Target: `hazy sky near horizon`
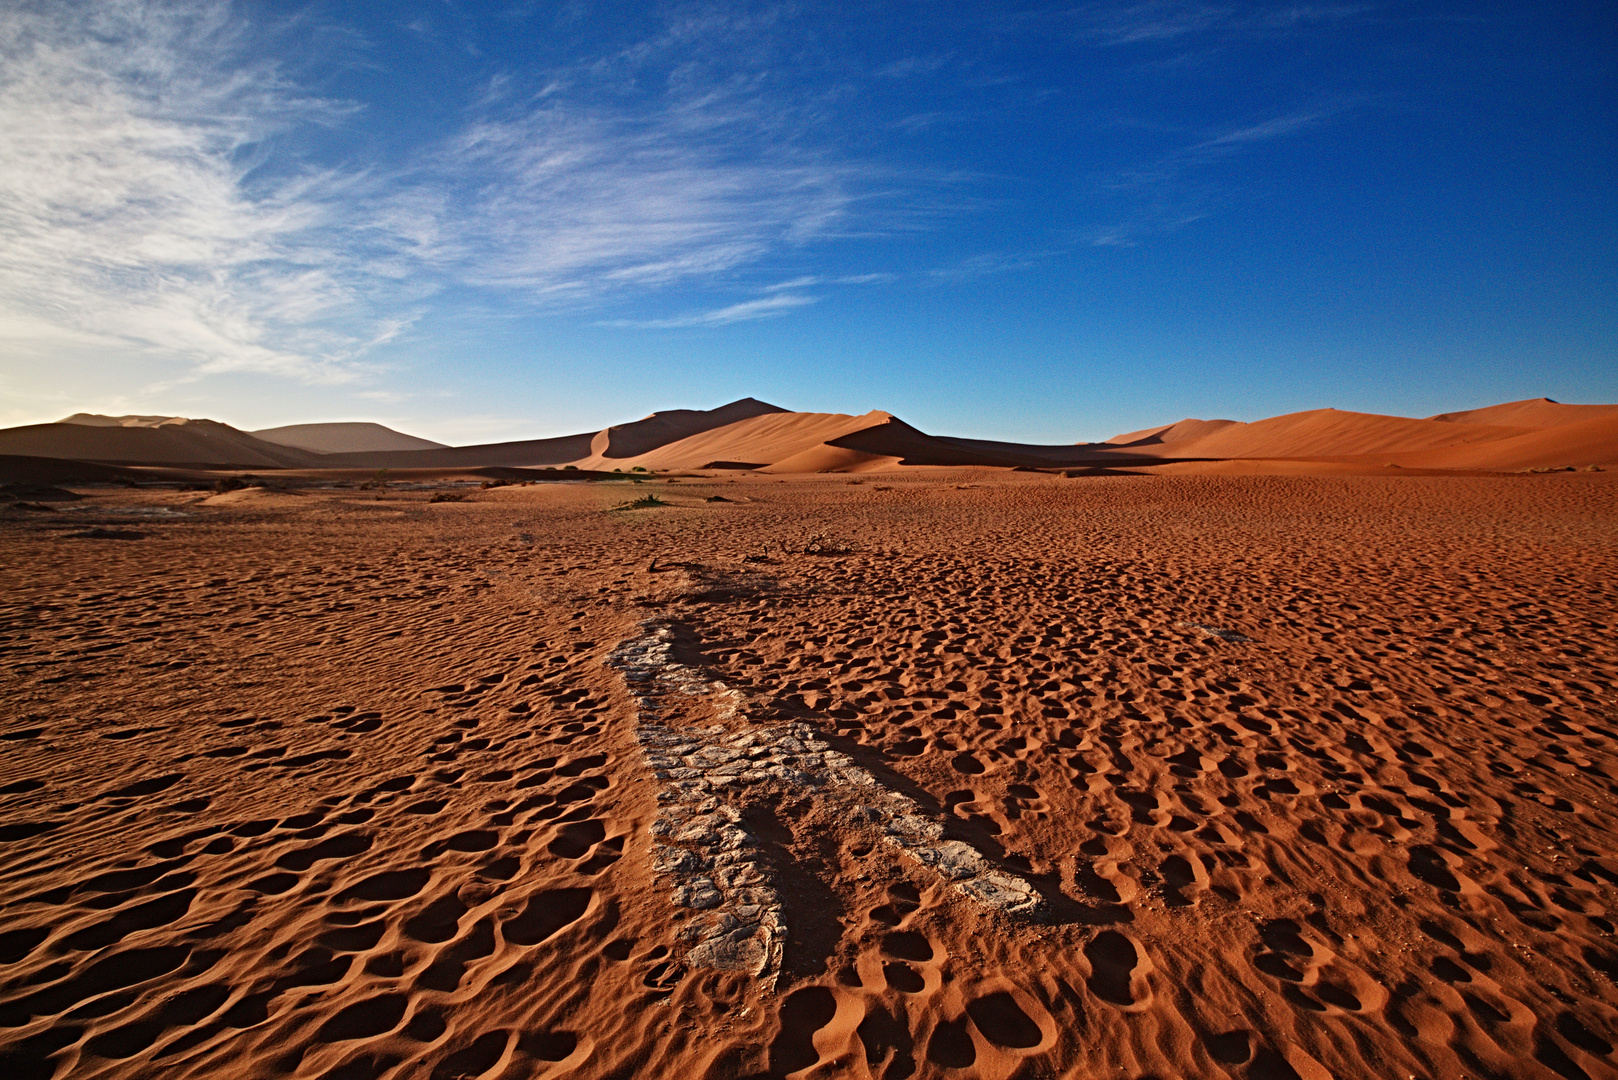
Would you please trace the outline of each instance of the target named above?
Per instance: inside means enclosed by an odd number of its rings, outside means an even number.
[[[1249,419],[1320,406],[1415,415],[1543,395],[1571,401],[1618,400],[1618,9],[1588,2],[1052,3],[659,3],[424,0],[385,4],[13,0],[0,11],[0,426],[53,420],[73,411],[201,415],[246,427],[364,418],[456,444],[586,431],[664,408],[713,406],[746,395],[805,411],[887,410],[936,433],[1067,443],[1191,416]]]

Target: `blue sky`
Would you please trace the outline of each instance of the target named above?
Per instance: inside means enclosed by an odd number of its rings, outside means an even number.
[[[456,443],[583,431],[669,407],[710,407],[747,394],[806,411],[888,410],[938,433],[1066,443],[1191,416],[1245,419],[1322,406],[1417,415],[1545,394],[1566,401],[1618,401],[1618,15],[1593,3],[871,3],[862,5],[404,2],[390,5],[14,0],[0,18],[0,425],[39,422],[79,410],[208,416],[245,427],[364,418]]]

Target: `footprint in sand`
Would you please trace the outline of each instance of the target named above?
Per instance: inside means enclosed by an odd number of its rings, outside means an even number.
[[[1153,998],[1147,977],[1150,965],[1140,944],[1120,931],[1105,930],[1085,946],[1084,954],[1092,969],[1086,984],[1096,997],[1110,1004],[1127,1008],[1133,1011],[1148,1006]]]

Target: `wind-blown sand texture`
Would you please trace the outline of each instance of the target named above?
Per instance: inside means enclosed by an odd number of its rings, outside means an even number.
[[[455,489],[462,501],[430,503],[440,488],[210,492],[85,487],[50,510],[1,513],[0,1076],[35,1077],[901,1077],[1574,1078],[1618,1076],[1618,861],[1613,777],[1618,776],[1618,482],[1608,473],[1505,477],[1078,477],[980,470],[916,470],[893,474]]]

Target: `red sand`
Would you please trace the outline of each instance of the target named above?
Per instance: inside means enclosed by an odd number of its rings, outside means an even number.
[[[0,728],[0,1070],[8,1077],[1369,1077],[1606,1077],[1618,1074],[1618,857],[1613,846],[1618,748],[1618,482],[1609,474],[1496,477],[1095,477],[937,469],[860,476],[467,488],[464,501],[429,503],[433,489],[200,492],[94,489],[52,511],[0,512],[5,718]]]

